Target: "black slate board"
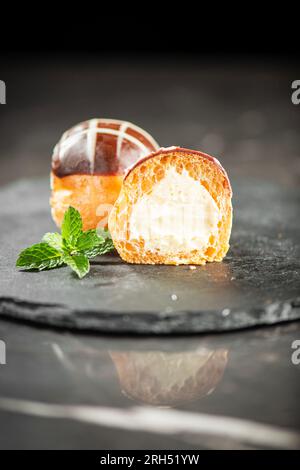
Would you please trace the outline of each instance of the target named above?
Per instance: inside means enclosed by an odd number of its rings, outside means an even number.
[[[299,193],[298,188],[289,188],[265,181],[249,179],[233,181],[234,201],[234,220],[230,251],[223,263],[214,263],[192,270],[187,266],[154,266],[130,265],[122,262],[116,254],[93,260],[90,274],[81,281],[67,268],[42,272],[20,272],[14,266],[18,252],[23,248],[38,241],[45,232],[56,229],[51,220],[48,203],[49,185],[47,180],[22,180],[0,190],[0,214],[1,222],[0,245],[0,315],[59,327],[119,333],[125,332],[165,334],[171,333],[219,332],[300,319],[300,298]]]

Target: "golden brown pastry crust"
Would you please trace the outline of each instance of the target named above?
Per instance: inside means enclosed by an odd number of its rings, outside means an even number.
[[[227,174],[217,159],[201,152],[177,147],[172,147],[165,149],[161,149],[138,161],[129,171],[125,177],[120,194],[109,217],[109,228],[115,246],[122,259],[130,263],[153,264],[194,264],[201,265],[213,261],[221,261],[228,252],[232,221],[232,207],[231,203],[232,191]],[[198,250],[176,253],[176,258],[172,255],[164,255],[154,251],[144,250],[144,240],[140,237],[136,240],[130,239],[130,219],[132,208],[140,197],[151,193],[153,186],[160,181],[171,166],[180,174],[185,169],[193,179],[200,182],[209,192],[215,201],[221,213],[221,219],[218,225],[218,233],[216,237],[210,237],[209,245],[204,252]]]
[[[83,223],[83,230],[96,229],[100,222],[102,227],[107,225],[107,217],[115,202],[119,194],[122,184],[123,178],[119,175],[69,175],[61,178],[56,176],[52,171],[51,176],[51,182],[52,192],[50,202],[52,217],[56,224],[60,227],[62,223],[65,211],[71,206],[75,208],[80,212]]]

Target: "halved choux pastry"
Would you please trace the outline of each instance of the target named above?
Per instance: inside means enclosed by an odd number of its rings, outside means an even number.
[[[137,162],[128,172],[124,179],[121,191],[108,220],[109,229],[115,246],[122,259],[130,263],[153,264],[189,264],[202,265],[207,262],[221,261],[228,251],[232,222],[232,191],[227,174],[217,159],[198,151],[175,147],[160,149]]]
[[[158,145],[152,137],[144,130],[129,122],[110,119],[91,119],[75,126],[64,133],[54,149],[52,159],[51,184],[52,192],[50,202],[53,218],[57,225],[61,225],[65,211],[71,206],[75,207],[81,214],[84,230],[96,228],[101,221],[103,226],[107,225],[107,215],[110,211],[119,194],[124,176],[128,168],[142,157],[157,149]]]

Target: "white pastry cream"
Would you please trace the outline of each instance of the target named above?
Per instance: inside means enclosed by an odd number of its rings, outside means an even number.
[[[145,244],[145,250],[158,251],[163,254],[173,254],[195,250],[204,250],[209,244],[209,237],[217,233],[220,216],[220,212],[216,203],[210,194],[202,184],[191,177],[185,169],[181,174],[172,166],[166,173],[165,177],[154,186],[151,193],[139,199],[132,209],[130,220],[130,239],[144,238]]]

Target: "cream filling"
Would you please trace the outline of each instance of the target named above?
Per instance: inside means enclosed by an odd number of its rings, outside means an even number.
[[[216,203],[210,194],[200,182],[195,180],[184,169],[181,175],[172,166],[161,181],[154,186],[151,194],[141,197],[133,207],[130,219],[130,240],[141,238],[145,241],[145,249],[151,251],[158,251],[162,254],[170,254],[175,255],[181,252],[188,252],[192,250],[205,250],[209,245],[209,239],[211,235],[216,235],[218,230],[218,223],[221,217],[220,212]]]

